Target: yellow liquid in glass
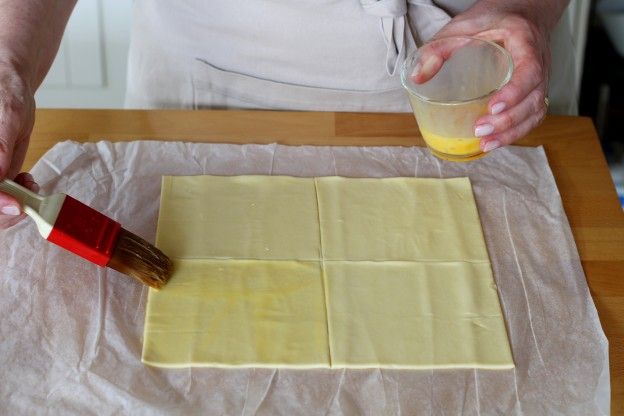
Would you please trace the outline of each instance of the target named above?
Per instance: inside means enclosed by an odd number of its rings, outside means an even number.
[[[421,133],[428,146],[436,156],[447,160],[456,161],[474,160],[484,155],[479,146],[480,139],[475,137],[449,137],[443,136],[421,129]]]

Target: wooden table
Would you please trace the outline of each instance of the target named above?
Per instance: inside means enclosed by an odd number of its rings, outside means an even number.
[[[247,111],[187,111],[177,110],[155,111],[93,110],[38,110],[37,119],[25,165],[26,170],[58,141],[69,139],[77,141],[159,139],[209,142],[306,144],[319,145],[395,145],[408,146],[424,144],[411,114],[384,114]],[[592,295],[609,342],[613,414],[624,414],[624,215],[618,201],[596,133],[590,119],[584,118],[549,116],[542,125],[518,144],[531,146],[544,145],[552,169],[572,228]]]

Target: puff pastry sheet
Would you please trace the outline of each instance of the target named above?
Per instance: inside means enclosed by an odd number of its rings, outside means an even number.
[[[467,178],[441,179],[406,178],[358,179],[336,177],[306,178],[262,176],[195,176],[163,178],[159,219],[156,245],[174,259],[175,273],[167,286],[159,291],[149,289],[142,360],[147,364],[165,367],[211,366],[215,367],[368,368],[474,368],[505,369],[514,367],[505,325],[470,183]]]

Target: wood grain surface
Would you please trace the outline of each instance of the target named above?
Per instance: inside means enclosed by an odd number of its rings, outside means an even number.
[[[398,145],[403,146],[424,145],[412,114],[402,114],[253,111],[117,110],[39,110],[24,168],[29,169],[50,148],[59,141],[72,140],[81,142],[102,140],[127,141],[139,139],[176,140],[199,142],[309,144],[314,145]],[[624,217],[594,128],[590,119],[577,117],[549,116],[544,123],[517,144],[532,146],[543,145],[556,180],[577,245],[592,295],[599,313],[602,325],[609,341],[613,414],[624,414]]]

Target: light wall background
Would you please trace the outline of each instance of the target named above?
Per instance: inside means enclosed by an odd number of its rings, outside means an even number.
[[[126,80],[127,55],[130,35],[132,0],[79,0],[68,24],[57,56],[43,84],[36,94],[37,106],[41,108],[49,107],[64,108],[123,108]]]

